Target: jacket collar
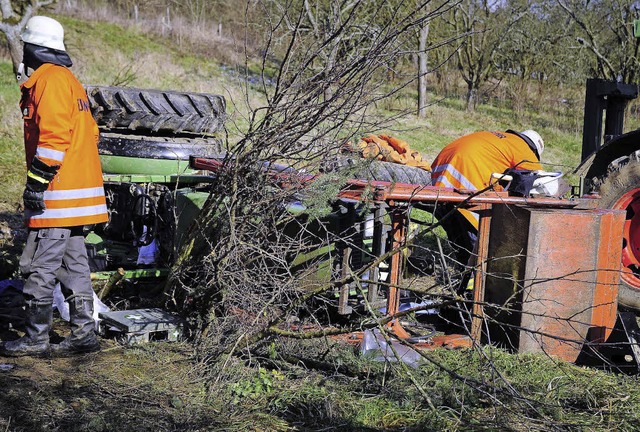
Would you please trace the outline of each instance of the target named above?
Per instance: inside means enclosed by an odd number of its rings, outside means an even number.
[[[539,161],[541,160],[540,155],[537,149],[537,148],[531,139],[525,135],[519,132],[510,129],[505,132],[510,133],[516,135],[524,141],[533,152]]]
[[[52,68],[58,66],[51,63],[44,63],[34,71],[27,81],[22,84],[20,88],[26,88],[30,89],[35,83],[39,78],[42,75],[48,70]]]

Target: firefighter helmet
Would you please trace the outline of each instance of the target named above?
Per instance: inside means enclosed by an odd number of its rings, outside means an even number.
[[[526,130],[521,132],[521,134],[527,137],[532,141],[536,148],[539,156],[542,154],[544,149],[544,142],[542,138],[536,131],[532,130]]]
[[[45,47],[61,51],[66,51],[64,43],[64,30],[61,24],[54,19],[44,16],[34,16],[29,19],[26,25],[24,32],[20,35],[23,42]]]

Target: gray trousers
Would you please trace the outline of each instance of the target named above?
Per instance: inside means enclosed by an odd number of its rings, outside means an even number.
[[[30,229],[25,247],[20,260],[20,271],[25,279],[24,294],[26,301],[41,304],[53,304],[53,293],[57,280],[61,285],[62,292],[67,300],[76,297],[82,297],[93,300],[93,291],[90,278],[90,270],[83,236],[82,227],[73,227],[69,228],[52,228]]]

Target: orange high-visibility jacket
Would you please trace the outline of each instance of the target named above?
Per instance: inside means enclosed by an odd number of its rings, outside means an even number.
[[[483,189],[491,183],[491,173],[502,173],[508,168],[515,168],[525,170],[541,170],[542,166],[534,152],[521,138],[514,134],[504,132],[482,131],[464,136],[454,141],[445,147],[434,160],[431,166],[432,170],[432,185],[436,186],[463,189],[478,190]]]
[[[462,189],[477,190],[483,189],[491,183],[491,173],[502,173],[508,168],[513,168],[525,170],[541,170],[542,167],[536,155],[523,139],[512,133],[488,131],[481,131],[464,136],[447,145],[434,160],[431,166],[432,170],[431,177],[433,186]],[[461,211],[477,228],[477,218],[473,217],[468,211]]]
[[[35,155],[48,165],[60,165],[60,169],[44,194],[46,210],[40,212],[27,210],[26,214],[28,227],[35,228],[79,226],[106,222],[108,218],[98,148],[98,128],[91,114],[88,98],[82,85],[66,67],[46,63],[39,67],[21,87],[22,94],[20,104],[24,122],[24,138],[27,167],[28,169]]]

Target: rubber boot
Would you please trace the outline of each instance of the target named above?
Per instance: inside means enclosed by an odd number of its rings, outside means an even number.
[[[50,354],[49,332],[52,324],[52,303],[38,303],[34,301],[28,301],[26,307],[25,332],[25,336],[13,341],[7,341],[0,346],[0,355],[13,357],[28,356],[46,356]]]
[[[51,344],[51,353],[57,356],[62,356],[100,351],[100,345],[95,330],[95,322],[93,318],[93,298],[89,298],[77,296],[68,298],[71,329],[71,335],[58,344]]]

